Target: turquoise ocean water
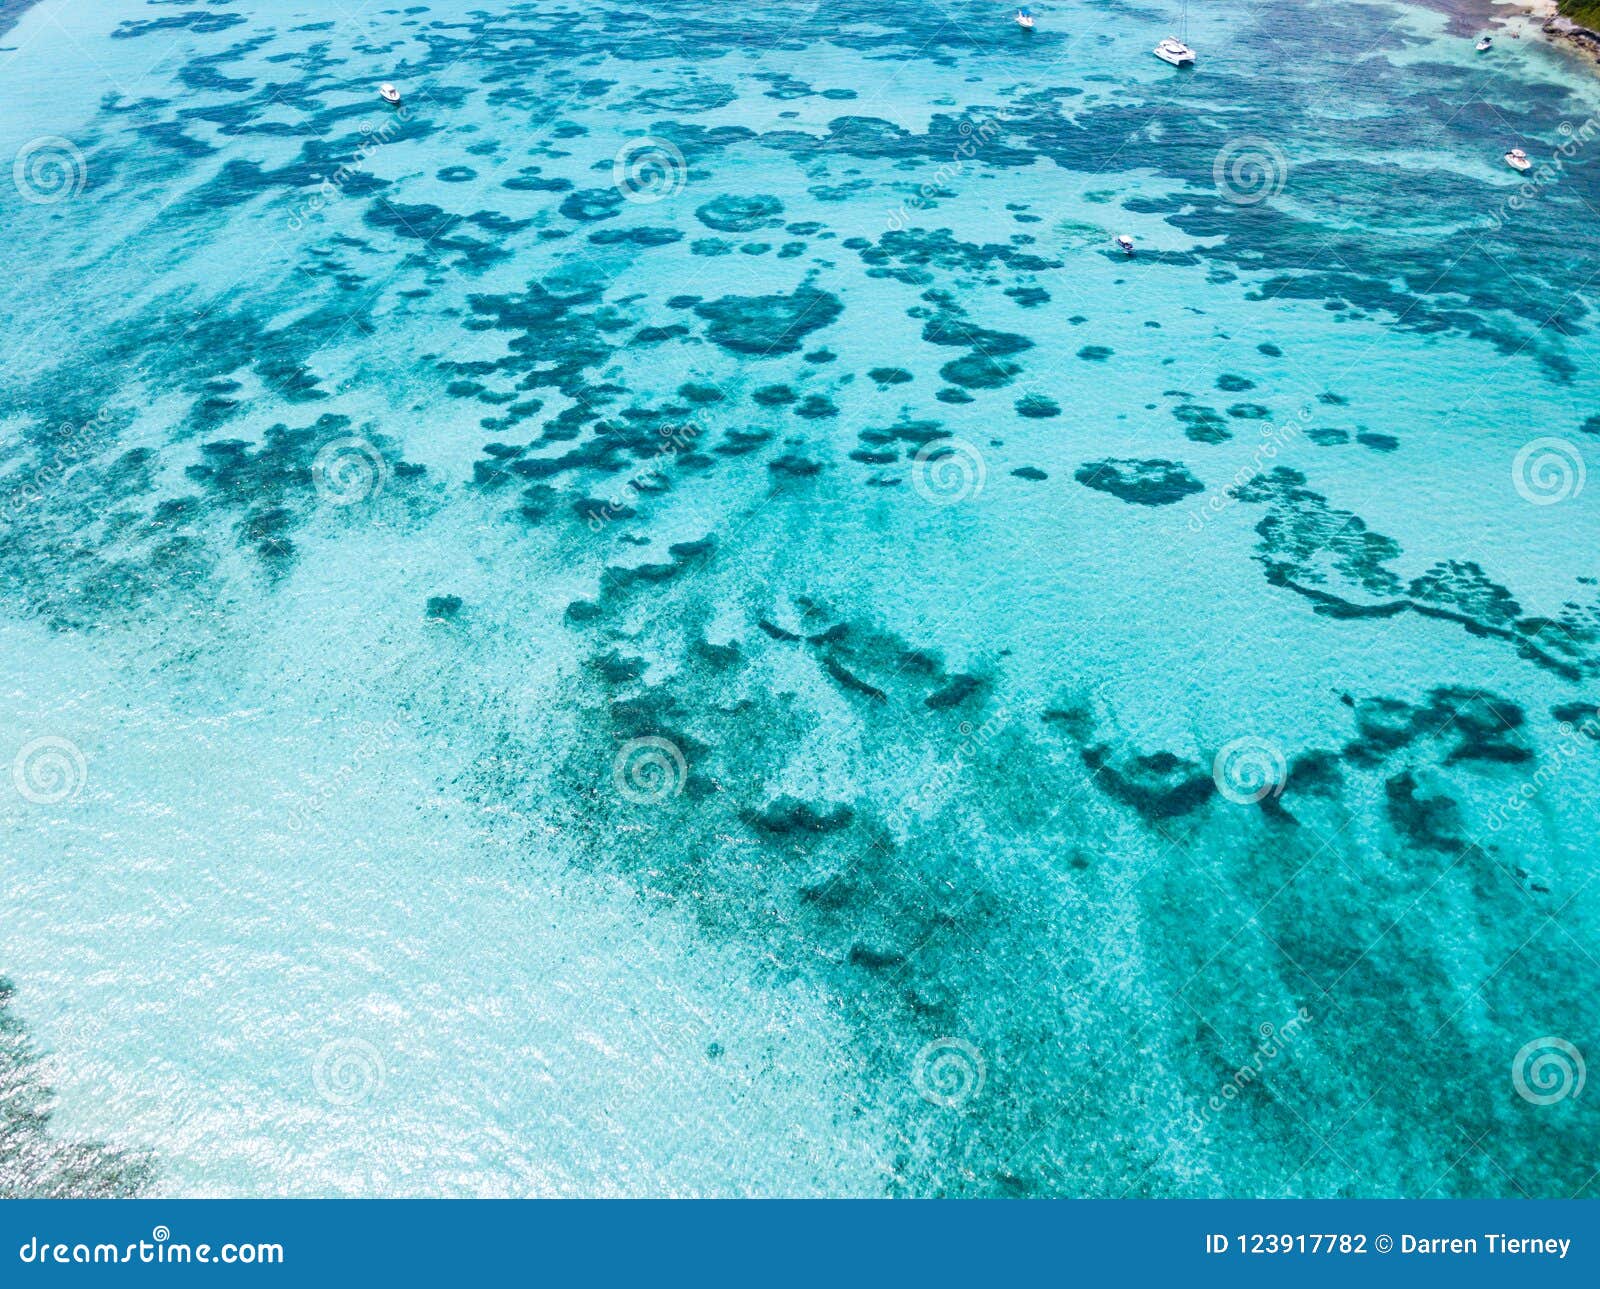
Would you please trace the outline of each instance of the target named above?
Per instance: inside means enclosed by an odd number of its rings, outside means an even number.
[[[1600,257],[1600,80],[1531,37],[1480,55],[1443,14],[1389,3],[1206,7],[1188,18],[1199,67],[1180,73],[1150,56],[1175,8],[1082,0],[1043,6],[1031,37],[988,1],[361,6],[43,0],[0,40],[0,206],[10,249],[0,287],[0,816],[3,820],[0,1191],[252,1195],[1592,1195],[1600,1122],[1582,1082],[1596,1033],[1600,642],[1600,386],[1592,362]]]

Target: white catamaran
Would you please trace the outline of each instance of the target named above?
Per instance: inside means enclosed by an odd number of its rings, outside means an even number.
[[[1162,60],[1176,67],[1192,67],[1196,60],[1195,52],[1187,44],[1187,0],[1183,7],[1180,28],[1181,38],[1169,37],[1164,39],[1154,48],[1153,53]]]

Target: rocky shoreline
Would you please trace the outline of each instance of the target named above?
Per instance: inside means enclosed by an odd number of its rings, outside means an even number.
[[[1554,42],[1567,44],[1581,51],[1600,64],[1600,33],[1580,25],[1572,19],[1558,13],[1546,19],[1542,27],[1543,33]]]
[[[1600,64],[1600,32],[1561,12],[1560,0],[1514,0],[1506,7],[1502,0],[1497,0],[1496,8],[1508,7],[1512,9],[1511,20],[1526,18],[1530,26],[1537,22],[1541,34],[1553,44],[1566,47]]]
[[[1450,32],[1470,39],[1486,32],[1497,39],[1539,35],[1558,48],[1600,65],[1600,3],[1581,6],[1582,21],[1561,12],[1560,0],[1414,0],[1419,4],[1448,15]]]

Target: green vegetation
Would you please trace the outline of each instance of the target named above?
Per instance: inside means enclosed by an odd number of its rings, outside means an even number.
[[[1600,30],[1600,0],[1558,0],[1558,6],[1561,14],[1592,30]]]

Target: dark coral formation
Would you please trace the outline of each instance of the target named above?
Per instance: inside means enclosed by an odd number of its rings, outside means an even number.
[[[834,295],[805,284],[792,293],[745,297],[730,296],[696,305],[693,312],[708,321],[707,336],[729,352],[747,356],[768,357],[798,352],[806,336],[833,323],[844,309]]]
[[[1126,502],[1146,506],[1161,506],[1174,504],[1195,493],[1203,491],[1204,487],[1182,464],[1164,459],[1137,460],[1125,459],[1107,459],[1083,464],[1074,474],[1078,482],[1095,490],[1106,492]]]
[[[700,221],[712,229],[727,232],[750,232],[761,228],[781,226],[782,203],[775,197],[764,195],[743,196],[723,194],[697,208],[695,214]]]
[[[800,538],[871,510],[874,560],[916,549],[888,509],[906,462],[973,433],[1010,497],[1042,508],[1064,495],[992,435],[1069,443],[1077,426],[1046,424],[1088,384],[1148,360],[1142,345],[1104,346],[1071,290],[1076,254],[1022,202],[1008,202],[991,241],[966,241],[939,224],[947,207],[1046,163],[1086,177],[1135,170],[1156,177],[1122,208],[1169,224],[1196,249],[1117,260],[1115,290],[1186,281],[1530,355],[1558,380],[1576,374],[1563,345],[1593,328],[1558,263],[1516,229],[1484,228],[1465,255],[1411,218],[1418,171],[1297,163],[1294,208],[1232,206],[1193,170],[1240,130],[1286,138],[1293,97],[1231,92],[1226,117],[1178,104],[1149,132],[1116,92],[1013,87],[1001,131],[983,129],[995,109],[960,105],[960,76],[924,131],[866,115],[784,117],[762,129],[695,118],[735,103],[750,50],[740,14],[683,12],[671,50],[639,14],[605,14],[606,58],[640,63],[641,77],[597,78],[591,15],[477,12],[450,24],[408,13],[416,80],[434,95],[393,137],[431,150],[415,172],[454,186],[449,210],[358,167],[342,178],[349,221],[309,214],[290,292],[261,291],[208,313],[188,298],[163,299],[7,399],[55,412],[24,428],[4,464],[38,472],[61,447],[48,421],[99,424],[92,451],[0,538],[9,594],[59,630],[99,627],[158,599],[226,607],[240,574],[277,587],[313,565],[318,533],[382,518],[396,547],[430,506],[460,506],[476,532],[504,520],[504,586],[570,575],[547,610],[577,654],[561,703],[578,728],[571,745],[518,747],[514,724],[466,747],[479,776],[451,786],[561,822],[579,860],[630,874],[644,898],[682,904],[706,934],[740,939],[773,975],[823,993],[858,1047],[862,1083],[895,1108],[886,1188],[919,1195],[1237,1192],[1240,1158],[1261,1162],[1259,1190],[1492,1191],[1504,1182],[1460,1148],[1459,1123],[1493,1123],[1504,1102],[1471,1078],[1395,1081],[1387,1054],[1396,1023],[1478,1071],[1504,1065],[1500,1028],[1529,1024],[1527,982],[1564,1001],[1563,981],[1489,970],[1543,925],[1524,897],[1545,888],[1483,842],[1483,796],[1530,783],[1556,717],[1582,729],[1599,625],[1593,605],[1533,618],[1491,569],[1465,558],[1401,564],[1399,545],[1289,469],[1262,467],[1230,494],[1253,520],[1267,583],[1302,596],[1328,633],[1408,617],[1515,650],[1554,691],[1523,707],[1458,675],[1349,693],[1313,746],[1284,746],[1284,791],[1243,807],[1218,792],[1202,735],[1134,729],[1137,706],[1064,699],[1034,722],[1005,671],[1003,630],[974,658],[937,623],[909,642],[866,612],[804,599],[817,554]],[[174,218],[303,200],[362,146],[349,72],[319,38],[282,56],[284,77],[258,81],[235,15],[197,12],[119,28],[118,39],[223,37],[180,68],[183,97],[106,104],[89,174],[183,193]],[[1078,483],[1135,505],[1168,507],[1203,490],[1190,468],[1157,453],[1241,453],[1268,422],[1278,389],[1244,400],[1257,378],[1207,369],[1147,404],[1149,443],[1077,468]],[[652,136],[681,153],[690,186],[670,202],[636,206],[608,179],[617,140],[558,117],[513,159],[449,119],[472,96],[532,120],[551,88],[564,100],[649,116]],[[1256,1040],[1225,1018],[1278,1019],[1293,1005],[1316,1012],[1319,1063],[1287,1056],[1223,1124],[1185,1122]],[[993,1070],[987,1096],[943,1118],[911,1088],[906,1068],[923,1043],[962,1032],[980,1037]],[[838,22],[827,38],[876,61],[914,53],[954,70],[973,65],[974,32],[916,16],[901,29]],[[643,812],[607,789],[620,739],[667,739],[685,761],[680,793]],[[473,583],[473,604],[426,584],[406,586],[404,618],[441,651],[464,649],[501,606]],[[316,454],[343,436],[368,442],[385,483],[371,511],[318,502]],[[1478,128],[1451,70],[1408,58],[1393,120]],[[1414,37],[1357,7],[1326,33],[1379,77]],[[1466,226],[1499,198],[1480,176],[1428,175],[1430,218]],[[1571,1193],[1559,1128],[1519,1122],[1531,1191]],[[181,405],[169,444],[129,430],[149,395],[110,378],[159,353],[150,384]],[[1404,1144],[1370,1177],[1350,1178],[1322,1138],[1345,1125]],[[68,1167],[41,1146],[36,1173],[109,1194],[140,1165],[112,1153]],[[1306,431],[1310,443],[1396,453],[1399,438],[1344,416]],[[386,326],[418,316],[439,330],[438,351],[381,363]],[[855,93],[767,70],[760,93],[813,108]],[[1210,319],[1230,367],[1283,357],[1284,347]],[[334,409],[350,389],[384,389],[395,421],[373,426]],[[1059,667],[1092,686],[1098,636],[1062,632]],[[862,271],[892,332],[839,324]],[[790,174],[783,200],[733,187],[753,156]],[[223,152],[216,138],[292,140],[278,166]],[[459,445],[434,432],[433,396],[480,419]],[[882,201],[889,232],[842,237],[861,200]],[[985,140],[959,177],[918,184],[977,133]],[[142,252],[180,264],[193,247],[156,226]],[[1348,193],[1372,224],[1402,236],[1351,237]],[[1548,202],[1595,196],[1578,167]],[[473,208],[474,175],[504,197],[504,211]],[[1164,317],[1145,339],[1177,344],[1181,317]],[[483,81],[438,75],[470,52]],[[1375,1027],[1346,996],[1389,1001]],[[1458,1006],[1470,961],[1483,1006]],[[554,798],[527,770],[556,762]],[[1104,1131],[1133,1104],[1139,1131]],[[1353,462],[1337,451],[1310,455],[1319,469]],[[778,37],[803,58],[810,32]]]
[[[1378,764],[1388,755],[1422,740],[1435,741],[1446,749],[1442,764],[1471,760],[1517,765],[1534,759],[1520,732],[1525,723],[1524,713],[1514,703],[1479,691],[1457,687],[1440,687],[1431,691],[1424,703],[1415,706],[1393,698],[1379,697],[1364,699],[1354,704],[1358,737],[1345,747],[1344,757],[1362,764]]]
[[[53,1097],[51,1089],[41,1081],[38,1057],[13,1009],[14,989],[10,982],[0,978],[0,1199],[134,1198],[148,1191],[155,1177],[153,1160],[144,1152],[113,1148],[101,1142],[65,1140],[53,1131],[51,1121]]]
[[[1166,751],[1117,757],[1103,744],[1084,748],[1081,754],[1086,767],[1095,773],[1095,783],[1111,797],[1135,810],[1147,821],[1155,823],[1191,813],[1209,801],[1216,789],[1210,769]]]
[[[1443,561],[1406,584],[1388,565],[1401,554],[1398,542],[1369,530],[1359,516],[1333,507],[1326,498],[1307,487],[1304,473],[1281,465],[1231,490],[1238,500],[1269,507],[1258,526],[1258,556],[1271,583],[1288,588],[1310,600],[1316,613],[1335,618],[1382,619],[1410,612],[1460,625],[1474,635],[1507,641],[1522,657],[1573,681],[1600,668],[1594,647],[1600,642],[1600,626],[1575,613],[1559,621],[1522,615],[1509,590],[1493,582],[1475,562]]]

